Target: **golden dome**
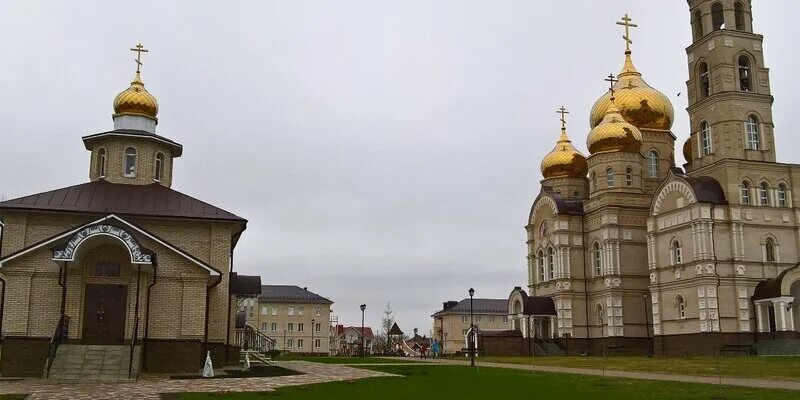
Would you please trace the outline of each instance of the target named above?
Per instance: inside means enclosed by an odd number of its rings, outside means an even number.
[[[620,113],[620,110],[616,107],[614,99],[610,99],[610,107],[609,107],[600,123],[595,126],[590,132],[587,137],[587,148],[591,154],[602,152],[611,152],[615,151],[626,152],[640,152],[643,139],[639,129],[625,120]]]
[[[117,95],[113,103],[115,115],[133,115],[142,116],[155,119],[158,113],[158,104],[156,99],[146,90],[138,72],[137,72],[134,79],[131,83],[129,87]]]
[[[693,150],[691,141],[691,137],[684,142],[683,147],[683,154],[686,161],[686,163],[692,163],[693,159]]]
[[[624,66],[618,76],[619,81],[614,85],[615,96],[615,103],[621,115],[630,123],[641,129],[670,130],[674,119],[674,109],[668,98],[662,93],[648,85],[644,80],[633,64],[630,52],[627,50]],[[593,128],[601,122],[611,104],[611,93],[607,92],[595,102],[590,114],[590,126]]]
[[[570,177],[571,178],[586,177],[588,172],[588,167],[586,157],[573,146],[566,133],[566,129],[562,128],[561,135],[554,149],[542,159],[541,166],[541,170],[542,174],[545,179]]]

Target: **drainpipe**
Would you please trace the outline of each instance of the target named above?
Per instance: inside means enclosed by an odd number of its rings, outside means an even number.
[[[585,305],[586,329],[586,348],[587,354],[589,354],[590,348],[590,340],[589,311],[589,307],[590,305],[588,297],[588,278],[586,258],[586,244],[587,236],[585,226],[585,221],[586,220],[582,219],[582,241],[584,250],[582,259],[583,261],[584,283]],[[604,329],[602,325],[600,326],[601,331]]]
[[[0,292],[0,344],[3,340],[2,330],[3,326],[4,312],[4,301],[6,289],[6,282],[4,278],[0,274],[0,283],[2,286],[2,292]],[[1,218],[0,221],[0,259],[2,258],[2,254],[3,242],[5,226]]]
[[[205,317],[204,332],[203,353],[201,358],[204,360],[208,350],[208,340],[209,322],[210,300],[210,294],[211,290],[222,282],[224,272],[221,272],[217,281],[213,284],[207,287],[206,294]]]
[[[145,325],[143,342],[142,351],[142,364],[146,370],[147,362],[146,364],[147,356],[147,344],[149,336],[150,304],[151,290],[157,281],[157,255],[153,254],[152,262],[153,270],[153,280],[151,284],[147,286],[146,297],[146,306],[145,304],[146,312]]]
[[[227,313],[226,311],[227,318],[226,339],[225,343],[226,347],[225,354],[225,359],[227,365],[230,361],[228,357],[228,346],[230,346],[230,339],[231,317],[231,280],[233,269],[234,264],[233,251],[230,252],[229,273],[228,290]],[[233,243],[230,244],[233,246]]]
[[[141,263],[137,267],[136,297],[134,317],[133,331],[131,340],[131,344],[129,360],[129,365],[128,378],[131,378],[132,374],[133,360],[133,353],[138,334],[139,318],[140,294],[141,268]]]
[[[61,296],[60,313],[62,317],[65,314],[66,298],[66,292],[67,274],[68,262],[65,261],[62,267],[59,272],[59,285],[62,289],[61,292]]]

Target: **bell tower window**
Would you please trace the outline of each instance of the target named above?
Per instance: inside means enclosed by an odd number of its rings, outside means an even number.
[[[778,200],[778,206],[781,207],[787,207],[787,200],[786,196],[787,192],[786,185],[782,183],[781,183],[778,188],[777,194]]]
[[[701,134],[702,152],[703,156],[711,154],[712,149],[711,144],[710,128],[707,122],[703,121],[701,124]]]
[[[107,157],[105,148],[98,149],[98,156],[97,158],[98,166],[97,170],[100,178],[104,178],[107,173]]]
[[[703,99],[707,98],[710,94],[710,87],[709,72],[707,64],[704,62],[699,65],[700,98]]]
[[[748,182],[744,180],[740,186],[740,193],[741,203],[745,205],[749,205],[751,204],[750,199],[750,186]]]
[[[631,167],[627,167],[626,170],[626,185],[628,186],[632,186],[632,169]]]
[[[693,17],[693,24],[694,40],[696,41],[700,39],[703,35],[702,15],[700,10],[695,10]]]
[[[758,126],[758,119],[752,115],[748,117],[746,124],[747,138],[747,148],[751,150],[759,150],[759,142],[760,142]]]
[[[739,81],[740,91],[748,92],[752,90],[751,85],[751,66],[750,60],[747,56],[743,55],[739,57],[738,61]]]
[[[725,29],[725,23],[724,18],[723,7],[721,3],[714,3],[711,8],[712,18],[712,31],[720,30]]]
[[[609,167],[606,171],[606,173],[607,187],[612,188],[610,187],[614,187],[615,183],[614,182],[614,174],[612,169],[610,168]]]
[[[735,26],[735,30],[740,31],[745,31],[744,16],[744,8],[741,2],[737,2],[734,4]]]
[[[762,206],[768,206],[769,204],[769,197],[768,193],[769,191],[769,187],[767,183],[766,182],[762,182],[760,186],[758,191],[759,193],[759,204]]]
[[[124,177],[136,177],[136,169],[137,153],[135,149],[130,147],[125,150],[124,159]]]
[[[156,156],[155,161],[155,167],[154,180],[159,182],[163,179],[164,165],[164,154],[159,152]]]

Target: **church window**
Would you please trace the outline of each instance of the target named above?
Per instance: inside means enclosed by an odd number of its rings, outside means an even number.
[[[543,221],[540,226],[539,233],[542,238],[548,235],[549,232],[548,225],[547,221]]]
[[[107,170],[107,163],[106,158],[107,160],[106,149],[102,148],[98,150],[98,171],[99,175],[101,178],[106,176]]]
[[[539,281],[540,283],[545,281],[545,262],[546,262],[544,254],[541,250],[538,254],[539,266]]]
[[[685,319],[686,317],[686,305],[685,301],[682,296],[678,295],[676,298],[676,306],[678,313],[678,318],[681,319]]]
[[[762,182],[760,186],[758,191],[759,195],[759,203],[761,206],[765,206],[769,205],[769,195],[768,197],[769,188],[768,184],[766,182]]]
[[[672,257],[673,265],[678,264],[682,264],[682,247],[679,241],[675,240],[672,244]]]
[[[163,179],[164,165],[164,154],[162,153],[158,153],[155,158],[155,169],[154,178],[156,181],[160,181]]]
[[[751,204],[750,199],[750,187],[749,182],[745,181],[741,183],[740,190],[741,203],[747,205]]]
[[[595,172],[592,172],[591,178],[591,182],[592,190],[597,190],[597,178]]]
[[[752,75],[750,59],[746,55],[741,55],[738,60],[739,81],[740,91],[748,92],[751,91],[751,82],[752,80],[751,73]]]
[[[548,251],[547,255],[548,273],[548,279],[553,279],[554,277],[554,252],[553,248],[549,248]]]
[[[595,242],[593,246],[593,265],[596,278],[597,277],[602,276],[602,254],[599,243]]]
[[[735,30],[741,31],[745,31],[744,16],[744,8],[741,2],[737,2],[734,4],[735,26]]]
[[[700,98],[702,99],[707,98],[710,94],[710,80],[708,67],[706,63],[702,62],[699,66],[700,88]]]
[[[626,185],[628,186],[632,186],[632,169],[631,167],[627,167],[626,170]]]
[[[709,124],[704,120],[701,124],[701,136],[702,152],[703,156],[711,154],[712,150],[711,137],[710,132],[710,128]]]
[[[765,254],[766,262],[776,262],[775,248],[775,244],[773,239],[771,238],[767,238],[765,242]]]
[[[124,167],[124,176],[129,177],[136,177],[136,169],[137,153],[135,149],[130,147],[125,150]]]
[[[758,150],[760,141],[758,127],[758,119],[752,115],[748,117],[746,125],[747,135],[747,148],[753,150]]]
[[[606,175],[607,187],[614,187],[614,174],[612,169],[610,168],[609,167],[606,171]]]
[[[650,150],[648,159],[649,167],[649,178],[659,178],[659,154],[654,150]]]
[[[596,307],[596,315],[599,325],[603,325],[604,323],[604,312],[603,307],[601,304],[597,304]]]
[[[723,7],[721,3],[714,3],[711,8],[712,18],[712,30],[714,31],[718,30],[725,29],[725,23],[724,18]]]
[[[577,198],[580,197],[580,191],[578,190],[574,190],[573,195],[573,197]]]
[[[702,15],[700,10],[696,10],[693,17],[693,23],[694,39],[697,40],[703,36]]]
[[[787,207],[787,200],[786,196],[787,192],[786,185],[782,183],[781,183],[778,188],[777,194],[778,202],[778,206],[781,207]]]

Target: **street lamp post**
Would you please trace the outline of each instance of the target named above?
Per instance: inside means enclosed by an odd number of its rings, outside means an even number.
[[[361,353],[362,357],[365,357],[365,347],[364,326],[364,313],[366,308],[366,304],[361,304],[360,309],[362,313],[361,336]]]
[[[311,344],[312,348],[311,354],[313,357],[314,353],[315,347],[314,337],[315,323],[315,319],[312,319],[311,322]]]
[[[476,350],[474,340],[475,335],[473,318],[473,298],[475,291],[473,288],[469,288],[470,304],[470,333],[468,339],[469,340],[470,360],[471,366],[475,367],[475,352]]]

